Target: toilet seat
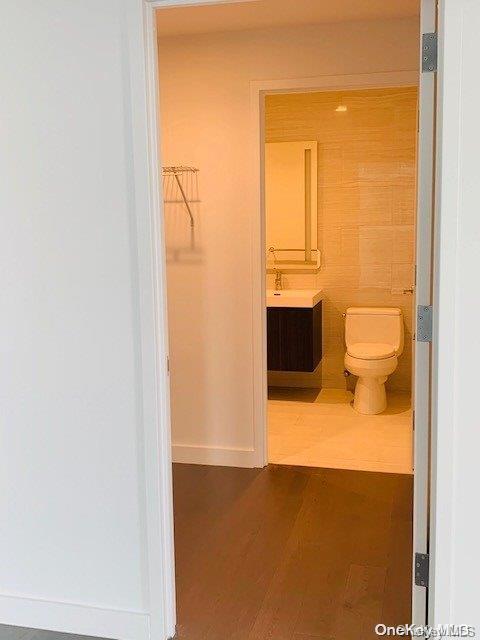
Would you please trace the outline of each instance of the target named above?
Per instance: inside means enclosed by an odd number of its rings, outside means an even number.
[[[392,345],[384,343],[354,343],[347,346],[347,354],[352,357],[364,360],[379,360],[392,357],[397,354]]]

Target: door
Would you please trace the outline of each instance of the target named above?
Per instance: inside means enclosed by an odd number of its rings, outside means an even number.
[[[0,623],[128,640],[161,640],[173,634],[172,608],[165,595],[172,574],[169,550],[169,465],[159,465],[165,447],[161,427],[165,407],[157,407],[157,389],[164,385],[166,366],[154,336],[163,332],[162,318],[154,304],[148,162],[142,2],[133,0],[2,0],[0,7],[0,131],[0,238],[2,311],[0,315]]]
[[[433,198],[435,139],[435,107],[436,73],[431,64],[423,64],[425,57],[434,38],[425,34],[434,34],[436,30],[436,0],[421,0],[419,112],[418,159],[418,173],[416,238],[416,273],[414,319],[415,332],[414,351],[414,515],[413,548],[414,552],[413,575],[413,594],[412,619],[415,624],[422,625],[426,623],[427,598],[427,587],[421,584],[422,580],[415,558],[416,553],[428,556],[429,551],[428,528],[429,506],[429,458],[431,411],[430,387],[431,383],[431,339],[428,335],[428,324],[431,319],[432,291],[432,260]],[[426,321],[425,327],[419,326],[418,317]],[[429,307],[422,311],[418,307]]]
[[[429,623],[435,624],[475,625],[477,637],[480,629],[480,609],[478,601],[478,578],[480,574],[480,554],[478,548],[480,513],[478,496],[480,436],[478,413],[479,391],[477,366],[480,356],[479,324],[480,300],[478,293],[480,246],[480,183],[479,160],[480,130],[480,86],[478,79],[480,4],[477,0],[440,0],[439,5],[439,49],[436,190],[435,261],[434,283],[433,396],[431,540],[430,545],[432,585],[429,591]]]

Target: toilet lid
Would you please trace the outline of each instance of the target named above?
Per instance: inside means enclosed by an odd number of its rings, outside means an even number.
[[[392,345],[384,343],[353,343],[347,347],[347,352],[350,356],[361,359],[370,360],[375,360],[387,358],[395,355],[396,353]]]

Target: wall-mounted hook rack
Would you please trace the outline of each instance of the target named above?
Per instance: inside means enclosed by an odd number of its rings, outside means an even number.
[[[178,165],[180,166],[168,166],[162,168],[162,172],[164,176],[169,175],[173,175],[175,179],[179,189],[190,219],[190,225],[193,230],[195,224],[193,214],[190,207],[187,197],[180,179],[179,175],[183,173],[196,173],[199,171],[196,167],[184,166]]]

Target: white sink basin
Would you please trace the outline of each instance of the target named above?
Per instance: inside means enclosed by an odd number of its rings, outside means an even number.
[[[322,298],[322,290],[304,290],[290,289],[278,290],[268,289],[266,297],[267,307],[286,307],[309,308],[313,308]]]

